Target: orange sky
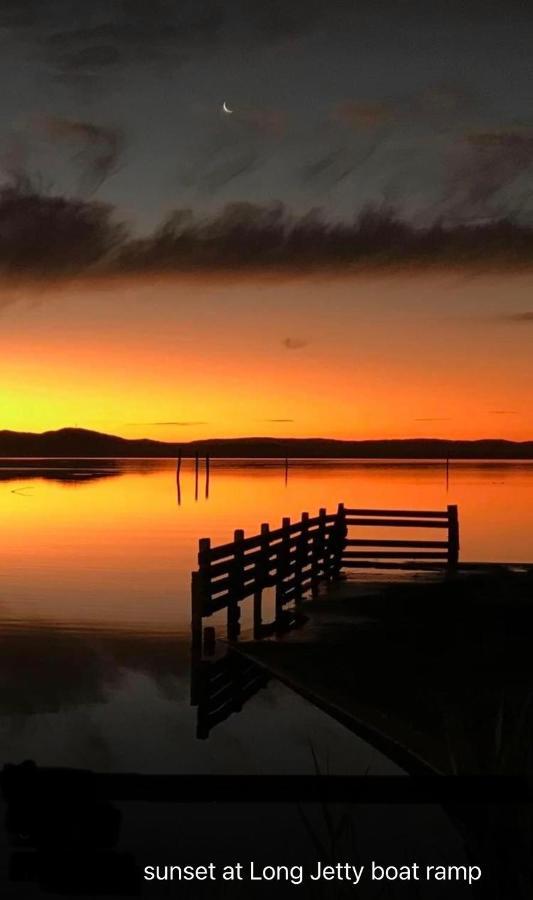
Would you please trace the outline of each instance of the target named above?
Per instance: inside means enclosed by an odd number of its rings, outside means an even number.
[[[323,436],[346,438],[423,436],[533,438],[530,410],[533,393],[532,322],[504,319],[531,309],[532,274],[472,276],[450,273],[368,275],[334,280],[323,277],[278,280],[257,276],[233,281],[201,280],[122,281],[73,283],[40,290],[31,287],[0,291],[0,428],[37,431],[74,425],[133,437],[145,436],[167,440],[248,435]]]

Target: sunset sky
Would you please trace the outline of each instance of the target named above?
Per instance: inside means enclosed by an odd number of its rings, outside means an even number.
[[[212,436],[263,435],[358,437],[445,436],[456,438],[494,436],[531,440],[531,398],[533,394],[531,351],[532,323],[525,318],[533,287],[533,275],[472,276],[449,273],[362,276],[351,278],[275,279],[257,276],[235,280],[180,279],[72,284],[43,291],[20,289],[21,299],[13,300],[2,309],[0,402],[4,427],[37,431],[73,424],[128,436],[183,440]]]
[[[317,207],[330,219],[349,221],[369,203],[395,205],[404,221],[421,228],[439,219],[461,226],[507,216],[525,226],[533,225],[533,12],[520,3],[462,2],[362,2],[305,0],[215,3],[210,0],[135,2],[16,2],[2,2],[0,72],[4,93],[0,115],[0,185],[55,196],[108,203],[133,236],[148,234],[175,209],[211,216],[229,202],[281,203],[300,216]],[[46,268],[30,278],[18,264],[16,281],[0,272],[0,428],[38,431],[75,425],[127,436],[175,440],[250,435],[356,438],[418,437],[532,439],[533,270],[466,271],[453,263],[430,269],[268,272],[126,273],[98,277],[86,271],[52,279]],[[7,228],[0,202],[0,250]],[[223,100],[235,111],[224,114]]]

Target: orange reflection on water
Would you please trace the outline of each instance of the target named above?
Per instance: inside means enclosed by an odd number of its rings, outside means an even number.
[[[283,463],[243,465],[237,462],[212,461],[209,498],[205,497],[204,470],[201,466],[197,502],[192,462],[183,462],[179,506],[174,461],[138,464],[132,461],[117,468],[114,474],[92,480],[86,477],[92,464],[85,463],[76,483],[54,479],[54,472],[14,474],[12,479],[0,481],[0,532],[3,576],[0,598],[0,624],[14,626],[18,623],[57,623],[64,627],[186,632],[189,624],[189,579],[195,564],[198,537],[210,537],[214,543],[230,540],[235,527],[256,534],[262,521],[275,526],[286,515],[296,518],[305,510],[313,516],[321,505],[333,511],[339,501],[358,506],[413,508],[443,508],[449,503],[459,504],[462,560],[533,561],[533,464],[453,463],[448,490],[443,463],[291,463],[287,484]]]

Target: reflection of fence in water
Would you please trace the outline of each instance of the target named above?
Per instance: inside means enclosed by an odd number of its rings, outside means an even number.
[[[194,691],[193,702],[197,707],[197,737],[204,739],[208,737],[211,730],[219,723],[226,720],[232,713],[239,712],[244,704],[268,683],[268,674],[262,669],[239,654],[230,650],[226,655],[216,660],[198,660],[193,674],[194,680]]]

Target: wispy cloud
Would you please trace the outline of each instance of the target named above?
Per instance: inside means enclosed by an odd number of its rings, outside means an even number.
[[[522,312],[505,314],[498,316],[498,320],[513,323],[533,323],[533,311],[526,311]]]
[[[421,422],[431,422],[450,421],[450,417],[418,417],[420,418],[415,418],[414,421]]]
[[[490,414],[495,415],[515,415],[519,413],[515,410],[489,410]]]
[[[327,24],[340,32],[353,14],[351,0],[331,0],[326,7],[321,0],[291,0],[290,4],[279,2],[251,3],[247,0],[235,0],[231,3],[221,3],[216,0],[160,0],[130,0],[126,3],[111,3],[107,0],[72,0],[46,5],[40,0],[3,0],[0,11],[0,26],[9,32],[20,33],[26,41],[34,43],[34,52],[47,62],[58,78],[66,82],[86,84],[109,75],[126,66],[146,64],[175,67],[216,49],[220,41],[238,48],[284,45]]]
[[[136,426],[140,427],[147,426],[176,426],[185,427],[192,426],[207,425],[208,421],[194,421],[170,421],[148,422],[130,422],[125,424],[129,426]]]
[[[291,423],[295,422],[295,419],[289,418],[267,418],[260,421],[262,421],[272,423]]]
[[[118,129],[86,121],[75,120],[54,116],[48,116],[39,123],[41,129],[50,141],[68,143],[73,149],[72,162],[79,167],[80,173],[79,189],[82,194],[92,194],[112,175],[117,171],[124,144],[123,136]]]
[[[447,186],[447,195],[443,204],[443,211],[456,220],[472,220],[503,213],[504,206],[503,193],[523,173],[533,165],[533,128],[518,128],[513,130],[475,131],[465,134],[457,149],[458,156]]]
[[[289,350],[297,350],[305,348],[309,342],[303,339],[295,337],[287,337],[282,341],[282,345]]]
[[[410,265],[477,265],[481,262],[498,269],[533,265],[533,228],[503,219],[475,225],[415,227],[387,206],[367,206],[350,222],[328,220],[316,212],[297,216],[280,203],[264,205],[241,202],[228,203],[212,216],[197,217],[188,209],[176,209],[148,236],[136,238],[116,218],[116,211],[111,205],[45,192],[24,176],[11,173],[11,182],[0,188],[0,273],[37,279],[88,274],[194,273],[247,273],[265,269],[282,272],[355,271],[364,266]],[[491,316],[493,322],[533,323],[533,310]],[[287,335],[280,343],[288,351],[300,351],[310,343],[299,335]]]

